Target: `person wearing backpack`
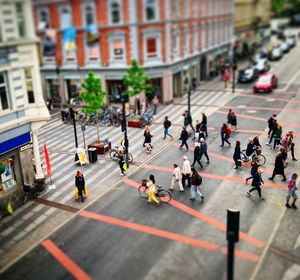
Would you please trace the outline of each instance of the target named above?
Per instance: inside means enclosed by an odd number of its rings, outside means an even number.
[[[202,183],[202,177],[197,173],[195,168],[193,166],[191,169],[192,173],[191,180],[191,196],[190,200],[192,201],[196,201],[194,200],[197,192],[203,202],[204,199],[204,195],[201,192],[199,188]]]
[[[169,133],[169,129],[171,126],[171,122],[168,118],[168,116],[165,116],[165,119],[163,124],[164,128],[164,136],[163,140],[164,138],[165,140],[167,135],[171,137],[171,140],[173,140],[173,136]]]
[[[297,188],[296,186],[296,182],[298,175],[295,173],[291,175],[293,176],[289,176],[288,179],[288,186],[287,184],[288,190],[288,194],[286,200],[286,207],[288,208],[292,208],[297,209],[297,205],[296,207],[295,203],[297,200],[297,196],[296,192]],[[289,202],[292,197],[293,200],[293,202],[290,206]]]
[[[224,146],[224,142],[228,143],[228,144],[230,148],[231,143],[228,140],[230,136],[231,131],[229,127],[228,127],[226,123],[223,123],[222,127],[220,129],[221,140],[221,144],[220,147],[223,147]]]

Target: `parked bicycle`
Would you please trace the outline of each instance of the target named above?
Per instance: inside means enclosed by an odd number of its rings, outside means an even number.
[[[156,184],[157,190],[157,191],[155,194],[159,201],[164,203],[168,203],[171,201],[172,197],[171,193],[167,190],[157,185]],[[140,194],[141,198],[147,199],[148,198],[148,194],[147,179],[143,179],[142,181],[142,185],[138,188],[139,196]]]
[[[259,161],[260,165],[264,165],[266,163],[266,159],[264,155],[261,153],[261,149],[262,148],[258,147],[254,149],[253,153],[249,156],[246,155],[246,150],[242,150],[240,153],[241,157],[241,161],[243,162],[247,162],[251,161],[253,157],[257,156],[259,159]]]
[[[43,193],[46,189],[46,185],[44,181],[40,181],[36,180],[35,181],[33,185],[24,184],[23,186],[24,194],[24,201],[22,202],[26,203],[29,199],[34,198],[35,198],[39,195]]]
[[[152,115],[148,112],[146,112],[142,114],[139,119],[140,119],[141,126],[144,127],[147,125],[151,125],[153,123],[153,119]]]
[[[122,148],[118,146],[115,146],[115,149],[112,149],[110,152],[110,157],[112,160],[117,161],[119,160],[118,155],[118,150],[121,149],[123,150],[124,157],[126,157],[126,149]],[[132,154],[128,152],[128,162],[131,163],[133,162],[133,158]]]

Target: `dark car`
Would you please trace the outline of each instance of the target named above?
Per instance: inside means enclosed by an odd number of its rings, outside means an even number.
[[[272,92],[274,88],[277,88],[278,84],[278,78],[272,73],[265,73],[261,75],[260,76],[256,83],[254,84],[253,89],[254,93],[268,93]]]
[[[241,70],[239,71],[238,80],[239,83],[245,83],[252,82],[256,79],[257,79],[259,75],[259,71],[257,69],[253,68],[247,68],[243,70]]]

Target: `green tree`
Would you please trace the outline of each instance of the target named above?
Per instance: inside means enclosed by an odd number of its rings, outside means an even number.
[[[275,15],[280,16],[284,11],[286,2],[288,1],[284,0],[272,0],[271,5],[272,9],[275,14]]]
[[[89,115],[93,114],[97,116],[105,105],[105,98],[106,92],[102,90],[102,84],[100,79],[96,77],[95,76],[93,72],[88,72],[87,76],[82,84],[83,91],[80,95],[80,99],[84,102],[86,106],[81,110],[88,115]],[[99,121],[97,117],[96,123],[97,133],[97,138],[99,142],[100,140],[99,129]]]
[[[127,72],[123,77],[123,81],[127,88],[125,92],[123,92],[123,95],[127,95],[129,97],[137,95],[143,92],[147,93],[145,94],[150,94],[151,92],[151,86],[149,83],[150,79],[146,76],[144,72],[144,68],[139,66],[137,61],[132,59],[131,66],[127,71]]]

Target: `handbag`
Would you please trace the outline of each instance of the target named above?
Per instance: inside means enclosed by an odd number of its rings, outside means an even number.
[[[74,190],[75,196],[75,200],[78,200],[79,196],[78,194],[78,190],[76,186]]]
[[[126,171],[127,170],[127,166],[126,161],[123,165],[123,170]]]
[[[85,184],[84,189],[85,198],[86,197],[88,197],[88,189],[87,184]]]

